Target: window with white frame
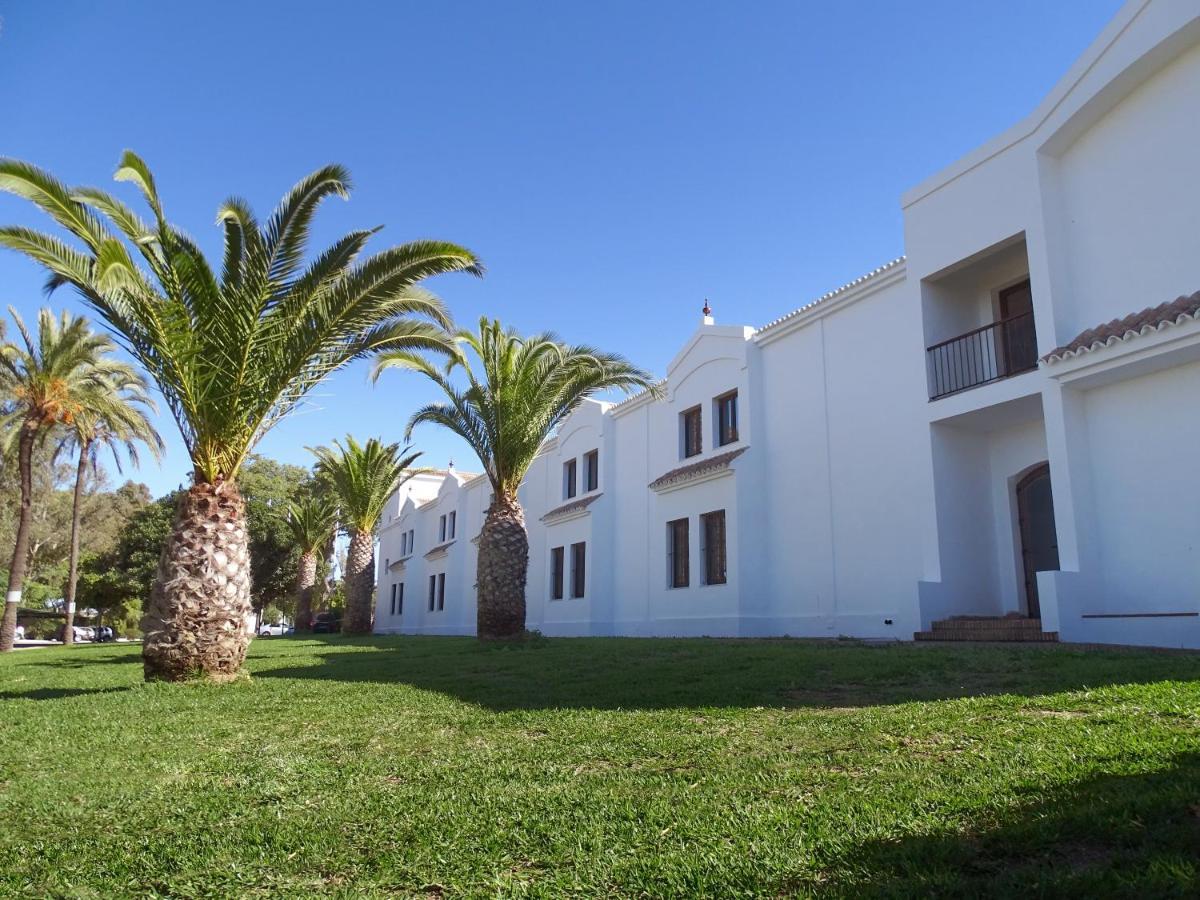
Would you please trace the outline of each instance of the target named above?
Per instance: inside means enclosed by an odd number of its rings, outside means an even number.
[[[598,489],[599,471],[599,465],[598,450],[592,450],[584,455],[585,483],[585,491],[590,492]]]
[[[680,413],[680,441],[682,457],[687,458],[700,454],[703,448],[702,433],[702,416],[700,407],[696,406]]]
[[[738,393],[735,389],[714,399],[714,404],[716,431],[716,441],[718,446],[723,446],[737,441],[739,437],[738,428]]]
[[[396,615],[397,597],[397,583],[391,583],[391,595],[390,599],[391,603],[390,611],[390,615],[394,616]]]
[[[586,542],[580,542],[571,544],[571,598],[581,598],[585,596],[586,574]]]
[[[456,511],[451,511],[448,515],[447,525],[448,539],[454,539],[456,530]]]
[[[726,535],[726,521],[725,510],[718,510],[701,515],[701,535],[704,543],[701,551],[704,567],[704,584],[709,585],[725,584],[727,579]]]
[[[551,581],[550,596],[552,600],[562,600],[564,596],[565,564],[565,550],[563,546],[551,548]]]
[[[690,583],[690,567],[689,548],[690,530],[688,517],[667,522],[667,559],[668,585],[672,588],[688,587]]]
[[[438,543],[446,541],[447,523],[447,516],[443,514],[439,517],[438,539]]]
[[[438,582],[437,589],[437,610],[440,611],[444,610],[445,602],[445,582],[446,578],[445,573],[440,573],[437,577]]]
[[[563,499],[570,499],[576,496],[577,492],[577,461],[573,458],[563,463]]]
[[[430,575],[428,578],[428,607],[429,611],[435,611],[437,584],[437,575]]]

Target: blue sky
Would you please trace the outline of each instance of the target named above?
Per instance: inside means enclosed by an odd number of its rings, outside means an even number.
[[[224,196],[244,195],[264,217],[295,180],[325,162],[342,162],[355,176],[353,197],[324,207],[314,236],[320,245],[355,227],[385,225],[373,248],[425,236],[457,241],[474,249],[489,267],[484,281],[454,275],[431,283],[465,324],[487,313],[528,332],[551,328],[569,340],[595,342],[659,373],[695,327],[706,296],[720,322],[760,325],[903,252],[899,195],[1029,112],[1115,13],[1119,0],[953,0],[719,3],[681,2],[532,3],[0,3],[0,154],[35,161],[70,183],[107,185],[122,148],[135,148],[155,169],[168,214],[216,254],[221,239],[212,217]],[[409,411],[435,396],[415,375],[392,373],[372,389],[360,363],[318,388],[310,407],[269,434],[258,450],[286,462],[311,463],[304,448],[347,433],[400,440]],[[18,256],[1,254],[0,299],[29,317],[44,303],[41,272]],[[162,417],[170,452],[160,469],[150,462],[139,475],[157,495],[181,483],[190,467],[174,424]],[[446,433],[424,426],[414,438],[429,464],[479,468],[469,451]],[[0,195],[0,223],[43,221],[16,199]],[[56,307],[82,308],[65,290],[49,301]]]

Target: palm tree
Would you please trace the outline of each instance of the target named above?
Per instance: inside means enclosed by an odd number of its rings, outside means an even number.
[[[317,457],[316,474],[329,482],[337,499],[341,523],[350,536],[345,575],[347,600],[342,632],[352,634],[369,634],[373,629],[374,553],[375,531],[389,497],[416,472],[411,466],[420,455],[397,443],[385,445],[374,437],[361,446],[348,434],[345,444],[335,440],[334,447],[309,448]]]
[[[337,528],[337,507],[324,496],[310,496],[296,503],[288,504],[286,519],[300,552],[297,575],[297,595],[295,615],[295,630],[306,631],[311,628],[312,603],[317,577],[318,557]]]
[[[78,463],[73,498],[68,577],[64,594],[65,616],[64,643],[73,643],[73,627],[80,544],[80,523],[84,483],[89,466],[94,472],[98,467],[100,451],[105,448],[109,449],[118,472],[123,471],[118,449],[123,447],[131,463],[136,466],[139,462],[137,443],[143,443],[149,448],[156,459],[160,459],[164,449],[163,440],[147,417],[147,410],[156,410],[155,404],[148,394],[145,379],[130,367],[120,363],[113,363],[91,398],[89,406],[76,414],[61,445],[74,447],[78,452]]]
[[[122,365],[108,355],[117,347],[108,337],[92,332],[86,320],[63,312],[59,318],[46,308],[39,312],[36,340],[14,308],[8,307],[20,337],[20,342],[0,345],[0,386],[11,402],[6,405],[0,430],[7,444],[16,443],[21,498],[16,534],[9,570],[5,608],[0,624],[0,651],[12,650],[15,635],[16,617],[28,560],[33,487],[31,459],[36,442],[45,438],[48,431],[61,425],[71,426],[82,413],[105,405],[107,378],[122,369]]]
[[[109,193],[89,188],[71,189],[34,165],[0,159],[0,188],[35,203],[83,246],[74,246],[47,233],[14,226],[0,228],[0,244],[28,255],[49,271],[49,288],[70,284],[121,339],[158,387],[181,432],[192,462],[192,485],[181,498],[143,619],[143,660],[146,679],[180,680],[199,674],[226,681],[240,673],[249,639],[244,625],[251,609],[246,511],[235,481],[240,467],[259,440],[329,374],[353,360],[384,349],[445,351],[447,313],[440,302],[417,285],[427,277],[451,271],[482,272],[477,257],[457,245],[431,241],[410,242],[358,259],[375,229],[350,232],[305,264],[309,231],[316,209],[327,196],[348,196],[349,178],[342,166],[327,166],[300,180],[261,227],[245,202],[231,198],[217,210],[224,237],[223,261],[218,275],[193,240],[166,220],[153,176],[141,158],[126,151],[114,177],[136,186],[153,216],[147,222]]]
[[[528,544],[523,511],[518,500],[518,489],[542,442],[585,398],[613,388],[627,393],[639,389],[655,390],[650,375],[622,357],[588,347],[562,344],[552,333],[523,337],[494,320],[480,319],[478,332],[460,331],[454,337],[460,350],[444,370],[408,351],[387,351],[378,355],[372,378],[391,367],[418,370],[439,386],[449,400],[421,407],[409,420],[406,440],[418,424],[434,422],[462,437],[478,455],[492,486],[492,497],[479,539],[477,565],[477,634],[482,639],[516,638],[524,634]],[[462,367],[467,381],[465,390],[454,385],[449,377],[455,367]],[[462,350],[470,350],[478,361],[478,372]]]

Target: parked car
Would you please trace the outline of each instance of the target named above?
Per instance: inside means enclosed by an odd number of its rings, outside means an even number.
[[[286,627],[282,624],[276,624],[262,623],[259,629],[259,637],[283,636],[286,632]]]
[[[89,626],[73,625],[73,640],[78,643],[87,642],[93,642],[96,638],[96,630]],[[64,640],[65,630],[66,626],[65,623],[57,628],[56,637],[60,642]]]
[[[341,628],[341,612],[336,612],[327,611],[317,613],[313,620],[312,632],[315,634],[325,633],[326,634],[340,632]]]

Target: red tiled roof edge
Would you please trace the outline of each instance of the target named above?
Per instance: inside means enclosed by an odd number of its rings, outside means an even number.
[[[600,497],[600,493],[574,500],[553,509],[552,509],[539,518],[542,522],[550,518],[562,515],[579,510],[584,509]]]
[[[1053,350],[1041,358],[1043,362],[1053,362],[1069,358],[1117,342],[1172,326],[1188,320],[1200,319],[1200,291],[1190,295],[1181,296],[1173,301],[1167,302],[1086,330],[1070,342]]]
[[[700,474],[710,470],[714,470],[726,467],[748,448],[743,447],[670,470],[649,483],[648,488],[657,489],[677,480]]]

